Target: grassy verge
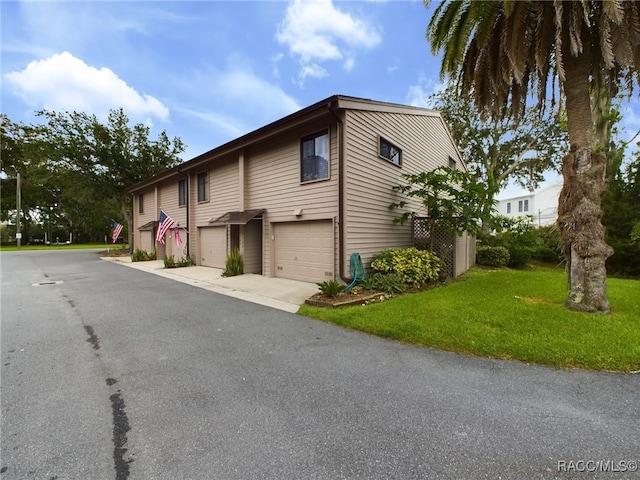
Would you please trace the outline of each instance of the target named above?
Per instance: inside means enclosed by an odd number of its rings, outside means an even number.
[[[459,280],[450,285],[419,293],[398,297],[379,304],[333,309],[302,306],[299,314],[403,342],[466,354],[494,358],[518,360],[562,368],[577,368],[631,372],[640,369],[640,280],[608,279],[608,292],[613,311],[611,315],[587,314],[568,311],[563,306],[567,291],[564,270],[538,266],[530,270],[495,270],[474,268]]]
[[[47,245],[40,244],[26,245],[22,245],[20,250],[59,250],[82,249],[105,249],[118,250],[123,248],[122,244],[109,244],[105,245],[104,243],[87,243],[83,244],[63,244],[55,245],[57,244]],[[17,247],[15,244],[11,245],[5,245],[0,245],[0,251],[17,251]]]

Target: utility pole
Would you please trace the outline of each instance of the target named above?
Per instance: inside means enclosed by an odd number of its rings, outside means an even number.
[[[17,177],[17,210],[16,231],[16,235],[17,249],[20,250],[21,246],[21,239],[22,235],[21,230],[21,188],[20,173],[16,171]]]

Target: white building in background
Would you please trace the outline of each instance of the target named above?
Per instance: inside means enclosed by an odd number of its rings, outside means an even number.
[[[542,186],[537,190],[533,192],[523,191],[517,194],[506,192],[504,197],[499,199],[495,208],[500,215],[511,218],[515,218],[529,215],[533,217],[535,225],[540,226],[550,225],[555,223],[557,219],[558,203],[559,194],[562,187],[562,181],[553,181]]]

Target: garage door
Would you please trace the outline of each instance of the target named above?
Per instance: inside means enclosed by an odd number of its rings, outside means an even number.
[[[226,260],[226,242],[227,238],[226,231],[226,226],[220,226],[218,227],[207,227],[199,229],[200,235],[200,241],[201,265],[218,268],[224,268]]]
[[[333,279],[334,250],[333,245],[333,227],[331,221],[308,221],[306,222],[297,222],[274,224],[275,260],[275,275],[279,277],[311,282],[319,282]]]

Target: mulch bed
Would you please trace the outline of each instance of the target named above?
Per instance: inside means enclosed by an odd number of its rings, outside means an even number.
[[[328,296],[320,293],[314,295],[305,301],[307,305],[332,308],[337,307],[357,305],[363,305],[380,302],[385,300],[390,297],[383,293],[361,292],[362,293],[342,292],[333,297]]]

